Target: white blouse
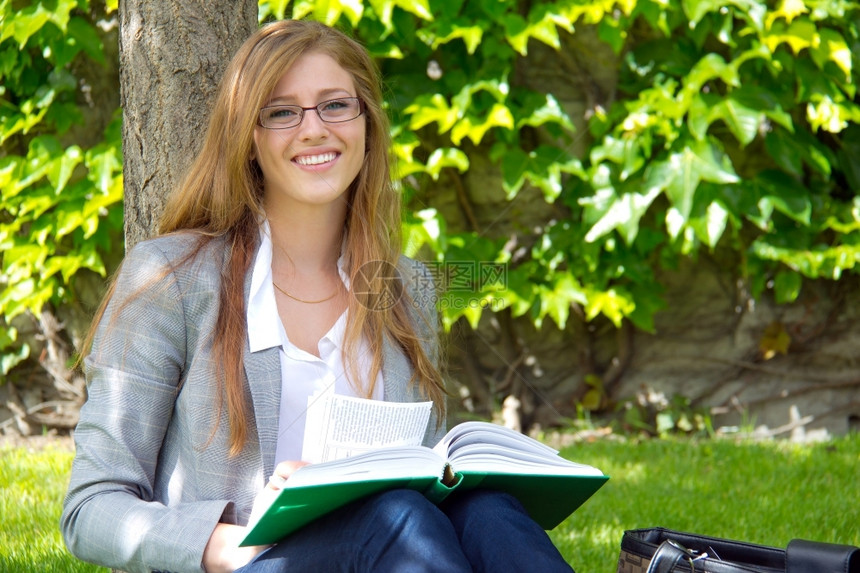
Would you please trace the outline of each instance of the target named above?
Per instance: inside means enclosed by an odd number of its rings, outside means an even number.
[[[342,348],[347,316],[346,310],[318,343],[319,357],[302,350],[290,342],[278,312],[272,278],[272,244],[268,220],[260,225],[261,244],[253,267],[247,312],[247,324],[251,353],[274,347],[279,347],[282,384],[277,448],[274,462],[303,459],[302,452],[308,402],[309,398],[330,393],[357,397],[354,387],[348,382],[346,366],[343,361]],[[372,361],[369,344],[362,340],[356,360],[359,372],[368,372]],[[374,387],[373,399],[384,399],[381,371]],[[339,274],[348,291],[349,278],[343,269],[343,256],[337,262]],[[359,388],[367,387],[367,381],[361,379]]]

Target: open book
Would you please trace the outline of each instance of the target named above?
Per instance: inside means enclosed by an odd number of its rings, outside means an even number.
[[[451,429],[434,449],[421,446],[385,447],[338,460],[305,466],[293,473],[282,490],[273,493],[270,504],[255,510],[242,545],[258,545],[274,543],[317,518],[360,498],[389,489],[407,488],[419,491],[436,504],[456,490],[483,488],[505,491],[517,497],[535,521],[546,529],[552,529],[572,513],[604,484],[609,478],[596,468],[566,460],[553,449],[534,439],[502,426],[484,422],[465,422]]]

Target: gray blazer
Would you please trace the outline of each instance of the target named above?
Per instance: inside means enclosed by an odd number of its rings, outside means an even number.
[[[277,347],[251,354],[245,340],[246,402],[250,407],[247,445],[237,456],[228,456],[229,430],[225,397],[221,396],[211,342],[219,306],[219,284],[229,248],[223,239],[212,240],[192,261],[176,266],[195,244],[196,237],[185,234],[159,238],[136,245],[127,255],[120,272],[115,293],[96,332],[92,352],[84,361],[89,393],[75,433],[76,455],[61,520],[62,533],[71,552],[83,560],[132,572],[158,570],[178,572],[202,570],[201,561],[206,544],[217,522],[246,525],[255,497],[273,471],[277,435],[281,380],[280,362]],[[408,384],[413,368],[396,344],[386,340],[383,350],[384,400],[405,402],[421,399],[416,387]],[[444,430],[432,417],[425,436],[426,446],[437,442]],[[434,342],[424,347],[432,358],[439,354]],[[422,311],[435,318],[435,311],[425,306]],[[245,282],[246,302],[250,283],[250,272]],[[428,341],[435,340],[431,332],[422,332]]]

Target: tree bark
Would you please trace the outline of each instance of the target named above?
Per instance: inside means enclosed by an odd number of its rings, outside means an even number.
[[[123,128],[125,233],[126,250],[154,233],[168,194],[180,181],[197,151],[207,124],[217,85],[232,55],[257,26],[258,0],[121,0],[120,5],[120,68],[121,104],[124,111]]]

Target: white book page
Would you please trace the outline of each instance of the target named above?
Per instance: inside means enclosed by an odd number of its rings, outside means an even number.
[[[292,474],[285,484],[284,489],[314,485],[385,479],[428,477],[440,477],[444,466],[444,461],[431,449],[418,446],[406,447],[386,447],[358,454],[350,457],[323,463],[304,466]]]
[[[508,428],[494,424],[482,422],[465,422],[453,428],[434,449],[442,456],[449,460],[454,471],[460,471],[496,473],[513,473],[547,475],[604,475],[601,471],[591,466],[570,461],[559,456],[556,450],[530,437]]]
[[[378,448],[420,445],[425,434],[433,402],[401,403],[372,400],[326,393],[322,395],[314,395],[309,398],[303,446],[302,460],[312,463],[320,463],[349,457]]]
[[[495,424],[484,422],[465,422],[453,427],[434,448],[442,455],[453,455],[459,448],[476,443],[488,443],[502,445],[512,449],[531,451],[537,454],[555,458],[558,452],[554,449],[530,437],[509,428]]]
[[[604,475],[601,471],[591,466],[570,461],[558,456],[537,455],[532,452],[511,449],[491,444],[473,444],[459,449],[448,458],[455,471],[470,472],[507,473],[549,475],[592,475],[599,476]]]

